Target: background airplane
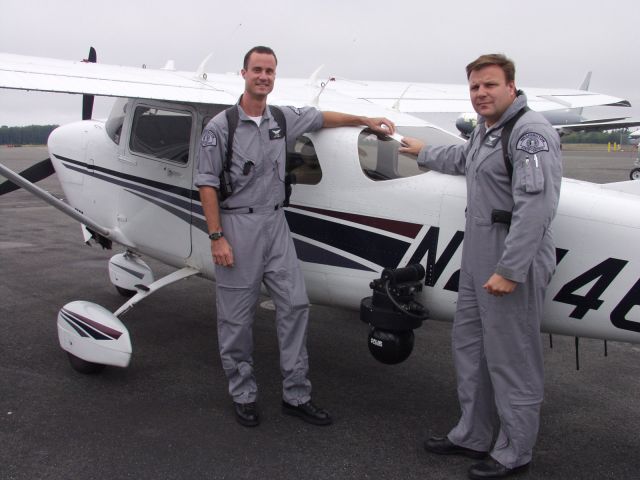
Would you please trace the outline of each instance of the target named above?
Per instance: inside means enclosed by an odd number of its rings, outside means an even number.
[[[570,107],[561,99],[552,97],[558,104],[568,108],[541,110],[542,115],[556,128],[561,136],[570,132],[602,131],[616,129],[627,128],[640,125],[640,120],[627,117],[603,118],[588,118],[583,115],[584,107]],[[477,114],[469,112],[464,112],[455,121],[456,127],[463,138],[468,138],[477,124]],[[589,88],[592,72],[589,71],[578,90],[586,92]],[[628,100],[599,105],[607,107],[632,107]],[[420,117],[428,119],[427,114]],[[525,93],[529,94],[528,89],[524,89]]]

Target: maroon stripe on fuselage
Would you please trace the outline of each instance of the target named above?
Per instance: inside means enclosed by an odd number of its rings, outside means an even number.
[[[308,211],[361,224],[411,238],[415,238],[423,225],[406,222],[367,216],[317,208],[297,205],[291,205],[292,208]]]

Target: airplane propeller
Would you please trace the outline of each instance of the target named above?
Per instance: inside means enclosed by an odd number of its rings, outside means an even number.
[[[92,114],[94,102],[94,95],[83,94],[82,119],[85,120],[89,120],[92,118]],[[90,47],[88,58],[82,61],[88,63],[96,63],[97,57],[96,50],[92,47]]]
[[[21,176],[33,183],[35,183],[55,173],[51,160],[48,158],[33,165],[20,173]],[[7,180],[0,184],[0,196],[22,188],[9,180]]]

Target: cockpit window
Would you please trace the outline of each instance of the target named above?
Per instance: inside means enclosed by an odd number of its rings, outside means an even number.
[[[292,183],[297,184],[303,184],[314,185],[319,183],[322,177],[322,172],[315,148],[311,140],[305,136],[300,136],[296,141],[293,151],[287,152],[287,173],[291,175]]]
[[[191,113],[142,106],[138,106],[135,111],[130,142],[130,151],[163,160],[168,160],[184,164],[188,163],[192,120]]]
[[[366,129],[361,132],[358,142],[358,151],[361,167],[368,178],[376,181],[403,178],[418,175],[427,171],[418,166],[414,156],[403,154],[398,151],[401,143],[388,137],[380,137]],[[449,145],[465,142],[453,135],[433,127],[400,127],[399,135],[421,139],[429,145]]]

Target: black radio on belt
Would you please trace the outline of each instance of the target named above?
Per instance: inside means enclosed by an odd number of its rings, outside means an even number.
[[[224,168],[219,177],[220,184],[219,187],[219,193],[222,201],[226,199],[226,198],[230,197],[233,192],[233,189],[231,179],[231,175],[230,171]]]
[[[509,225],[511,224],[512,217],[512,213],[508,211],[494,209],[491,213],[491,223],[499,223]]]

